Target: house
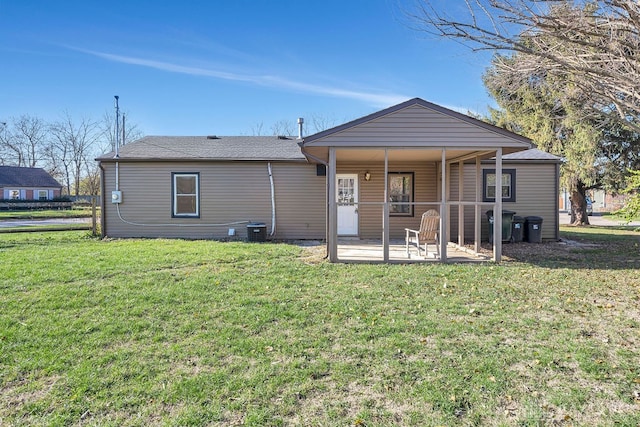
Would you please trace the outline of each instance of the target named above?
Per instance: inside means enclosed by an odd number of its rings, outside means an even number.
[[[543,217],[542,240],[553,241],[559,240],[558,200],[550,198],[550,192],[558,190],[561,159],[554,155],[545,152],[536,148],[508,154],[502,157],[503,165],[503,209],[511,211],[524,218],[528,216]],[[491,187],[487,177],[495,173],[495,158],[481,161],[482,177],[482,201],[491,203],[495,201],[495,186]],[[474,194],[474,181],[466,179],[464,187],[465,200],[471,200]],[[452,198],[458,198],[457,166],[452,167]],[[489,225],[488,221],[482,221],[482,241],[488,240]],[[454,211],[452,217],[452,233],[456,236],[458,216]],[[473,217],[468,211],[464,218],[466,227],[472,227]],[[465,164],[465,177],[473,176],[473,165]]]
[[[10,166],[0,166],[0,190],[1,198],[7,200],[51,200],[61,195],[62,186],[47,172],[41,168],[34,168]]]
[[[102,177],[102,194],[106,195],[102,208],[102,233],[111,237],[164,237],[205,238],[246,237],[248,223],[264,223],[269,239],[326,239],[329,259],[338,262],[338,239],[346,237],[381,240],[384,261],[389,261],[390,239],[404,239],[406,228],[418,228],[422,212],[435,208],[440,214],[440,261],[447,261],[447,246],[470,244],[479,253],[485,210],[515,208],[519,214],[544,216],[543,239],[557,239],[557,164],[548,159],[524,159],[512,154],[534,148],[529,139],[426,101],[416,98],[305,138],[283,137],[238,137],[216,136],[188,137],[146,137],[98,158]],[[512,186],[518,199],[487,198],[487,193],[495,195],[496,175],[516,178],[501,187]],[[502,241],[494,238],[494,259],[500,262]],[[528,205],[527,195],[533,188],[537,199]],[[501,217],[496,215],[495,234],[501,229]]]

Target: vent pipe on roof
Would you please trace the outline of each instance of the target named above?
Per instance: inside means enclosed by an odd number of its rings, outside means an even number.
[[[208,135],[206,138],[211,140],[216,139],[221,139],[218,136],[214,135]]]
[[[298,135],[298,139],[303,139],[303,130],[304,118],[301,117],[297,119],[299,133]]]

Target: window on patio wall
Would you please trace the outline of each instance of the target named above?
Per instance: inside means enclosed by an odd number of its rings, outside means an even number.
[[[390,172],[388,175],[388,192],[390,204],[390,209],[389,211],[391,216],[413,216],[414,212],[412,203],[414,198],[414,172]]]
[[[502,169],[502,184],[501,193],[503,202],[516,202],[515,183],[516,174],[515,169]],[[485,169],[483,172],[483,201],[488,202],[495,201],[496,195],[496,185],[497,183],[495,169]]]

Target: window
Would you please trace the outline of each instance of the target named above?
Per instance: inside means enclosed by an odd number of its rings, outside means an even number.
[[[173,213],[173,217],[199,217],[199,173],[172,173],[172,179],[173,199],[172,203]]]
[[[412,205],[414,193],[413,187],[414,175],[412,172],[392,173],[388,173],[388,190],[390,205],[390,215],[395,216],[413,216],[413,205]]]
[[[502,169],[502,184],[501,193],[503,202],[516,202],[515,183],[516,173],[514,169]],[[483,169],[483,201],[495,201],[496,195],[496,185],[497,183],[495,169]]]
[[[48,191],[46,190],[37,190],[36,193],[37,197],[35,197],[39,200],[48,200]]]
[[[8,190],[9,199],[14,200],[20,199],[20,190],[10,190],[12,189]]]

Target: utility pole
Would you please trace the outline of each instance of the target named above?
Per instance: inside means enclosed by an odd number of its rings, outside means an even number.
[[[115,95],[114,98],[115,98],[116,120],[115,144],[114,148],[116,153],[116,157],[119,157],[119,145],[120,147],[119,138],[119,96]]]

